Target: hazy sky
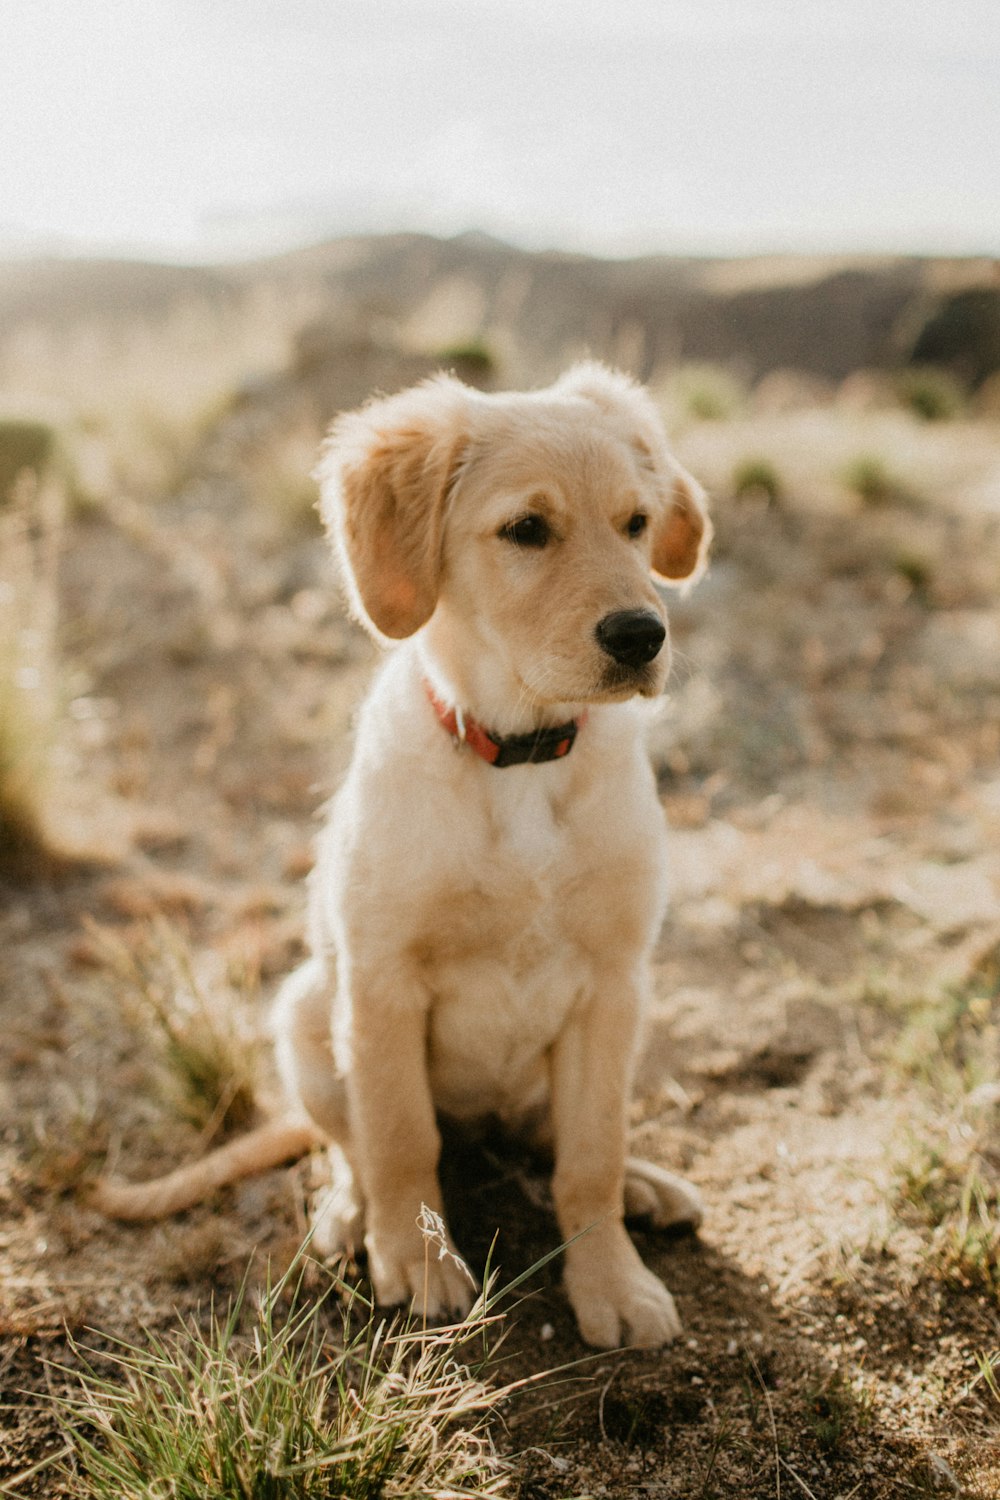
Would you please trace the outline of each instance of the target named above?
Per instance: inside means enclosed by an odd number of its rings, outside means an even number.
[[[1000,252],[1000,11],[995,0],[952,0],[932,7],[910,0],[273,0],[0,0],[4,79],[0,88],[0,249],[57,243],[69,249],[207,256],[249,253],[356,230],[415,227],[448,234],[475,227],[526,243],[623,254],[648,249],[731,253],[788,248]]]

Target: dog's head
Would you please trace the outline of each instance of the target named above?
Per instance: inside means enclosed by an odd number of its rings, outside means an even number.
[[[653,581],[686,584],[702,571],[711,533],[700,485],[671,457],[657,412],[648,394],[624,376],[590,362],[575,367],[553,386],[538,393],[482,395],[445,376],[343,416],[334,425],[319,468],[323,507],[357,616],[380,638],[401,639],[421,630],[458,687],[507,674],[501,697],[514,695],[524,707],[607,701],[661,692],[669,666],[665,610]]]

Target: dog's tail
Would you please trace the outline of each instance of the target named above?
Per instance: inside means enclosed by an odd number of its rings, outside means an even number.
[[[109,1178],[98,1179],[90,1195],[90,1204],[108,1217],[131,1222],[151,1221],[178,1213],[202,1201],[218,1188],[301,1157],[324,1141],[314,1125],[285,1117],[267,1122],[246,1135],[220,1147],[205,1157],[146,1183],[128,1183]]]

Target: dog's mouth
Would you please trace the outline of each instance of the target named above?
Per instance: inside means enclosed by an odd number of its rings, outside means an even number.
[[[649,662],[634,664],[619,663],[606,658],[599,663],[595,672],[584,680],[570,681],[571,674],[540,683],[517,673],[517,679],[526,700],[530,697],[539,707],[563,717],[572,712],[575,705],[622,702],[634,697],[655,698],[663,691],[669,667],[669,652],[663,652]]]
[[[651,697],[657,695],[662,689],[660,664],[656,661],[638,665],[628,665],[612,662],[603,667],[598,682],[596,695],[599,699],[617,700],[635,696]]]

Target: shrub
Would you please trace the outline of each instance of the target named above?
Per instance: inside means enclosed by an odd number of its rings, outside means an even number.
[[[903,551],[894,560],[895,572],[908,583],[918,599],[926,603],[929,599],[934,578],[932,565],[928,558],[915,552]]]
[[[692,364],[683,367],[678,371],[672,383],[675,396],[684,414],[697,420],[710,421],[730,419],[739,413],[745,403],[745,391],[734,375],[723,367],[710,364]]]
[[[7,418],[0,420],[0,504],[11,500],[19,478],[27,472],[40,481],[53,463],[57,450],[57,436],[51,425],[40,421]]]
[[[971,386],[977,387],[992,373],[1000,369],[1000,291],[995,286],[965,289],[943,299],[925,323],[913,345],[912,358],[915,364],[944,366],[953,371]]]
[[[946,370],[928,366],[911,369],[903,374],[897,382],[897,390],[900,401],[915,415],[925,421],[941,421],[951,419],[959,414],[964,404],[964,393],[957,379]]]
[[[874,508],[892,503],[901,493],[900,487],[892,477],[883,460],[875,454],[860,454],[847,464],[841,474],[842,481],[848,490],[859,498],[864,505]]]
[[[782,486],[776,467],[766,457],[752,456],[741,461],[734,470],[732,482],[733,494],[739,499],[762,500],[771,506],[779,505],[782,493]]]
[[[491,380],[497,373],[498,362],[495,355],[485,340],[478,336],[442,348],[435,355],[436,360],[446,368],[453,369],[458,376],[474,384]]]

